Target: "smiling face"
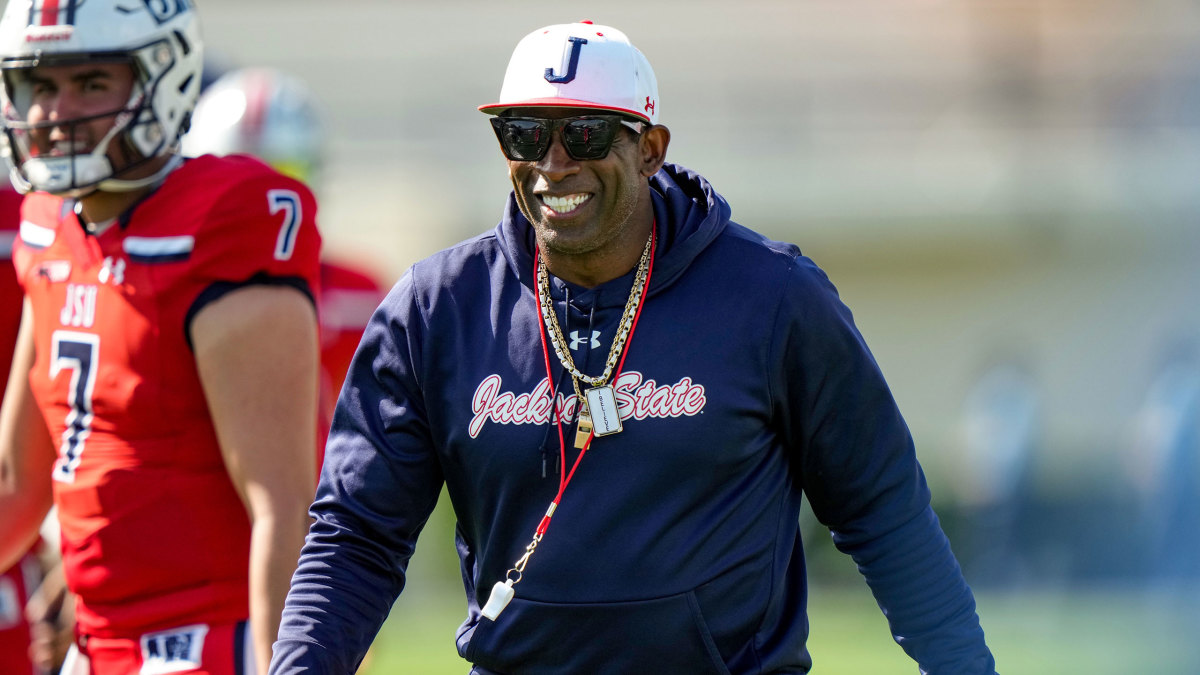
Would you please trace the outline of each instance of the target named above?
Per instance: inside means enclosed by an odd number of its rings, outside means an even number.
[[[553,274],[589,286],[623,275],[631,269],[643,247],[653,221],[648,180],[662,165],[669,135],[664,127],[652,127],[639,136],[621,126],[606,158],[591,160],[575,160],[569,156],[557,130],[545,155],[537,161],[508,161],[509,173],[518,206],[534,228],[536,238]],[[556,119],[584,114],[582,110],[569,108],[513,108],[512,116]]]
[[[36,67],[29,74],[30,99],[27,121],[35,127],[30,131],[34,156],[51,157],[87,153],[94,149],[115,124],[116,115],[123,109],[131,97],[134,81],[132,66],[124,63],[88,63],[83,64]],[[110,158],[117,167],[118,158],[113,157],[110,144]],[[44,124],[48,122],[61,122],[61,124]]]

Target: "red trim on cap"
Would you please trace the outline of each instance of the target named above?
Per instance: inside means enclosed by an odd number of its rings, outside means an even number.
[[[556,107],[579,108],[622,113],[639,119],[647,123],[651,123],[650,117],[643,112],[631,109],[594,103],[575,99],[557,98],[539,98],[522,101],[503,103],[496,103],[479,106],[478,110],[486,114],[497,115],[511,108],[524,107]]]

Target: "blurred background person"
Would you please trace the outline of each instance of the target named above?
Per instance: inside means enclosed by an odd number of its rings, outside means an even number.
[[[1129,472],[1138,494],[1141,508],[1139,526],[1144,538],[1143,551],[1144,570],[1153,585],[1168,588],[1200,582],[1200,362],[1194,342],[1181,342],[1167,350],[1147,390],[1137,418],[1136,443],[1130,457]]]
[[[298,77],[273,68],[248,67],[209,76],[212,82],[201,94],[190,129],[183,139],[183,152],[189,156],[243,154],[259,157],[282,173],[302,181],[318,192],[326,143],[323,109],[307,85]],[[368,320],[388,290],[379,282],[377,273],[361,262],[335,259],[323,253],[321,264],[321,283],[319,309],[321,360],[321,411],[319,443],[322,449],[336,398]],[[222,67],[217,59],[210,59],[205,68],[213,69]]]
[[[989,366],[966,394],[963,405],[963,450],[957,459],[962,465],[957,497],[962,506],[964,522],[970,525],[963,534],[963,567],[969,578],[983,585],[1019,582],[1026,576],[1024,546],[1028,543],[1019,536],[1026,525],[1022,519],[1032,486],[1032,468],[1041,433],[1041,402],[1035,382],[1028,368],[1017,360],[1001,359]]]

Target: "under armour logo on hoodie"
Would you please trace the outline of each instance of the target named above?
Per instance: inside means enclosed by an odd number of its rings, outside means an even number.
[[[597,338],[601,335],[600,331],[593,331],[590,338],[581,337],[578,331],[571,331],[570,336],[571,340],[570,349],[574,351],[579,349],[581,343],[588,341],[590,344],[589,349],[595,349],[601,346]]]

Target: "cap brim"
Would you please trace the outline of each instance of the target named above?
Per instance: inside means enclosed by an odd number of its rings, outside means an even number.
[[[580,100],[554,97],[556,98],[547,98],[529,99],[524,101],[504,103],[496,103],[479,106],[477,110],[490,115],[498,115],[512,108],[539,107],[558,107],[577,108],[623,114],[637,119],[646,123],[650,123],[650,118],[645,113],[629,109],[598,104]]]

